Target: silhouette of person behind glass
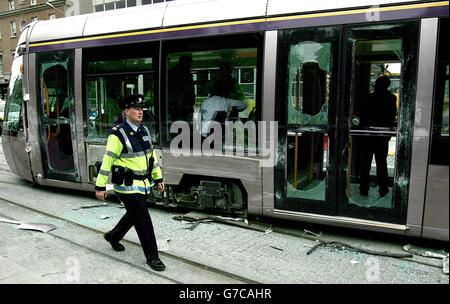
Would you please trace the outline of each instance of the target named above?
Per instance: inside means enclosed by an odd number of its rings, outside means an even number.
[[[396,113],[397,115],[396,103],[397,97],[388,90],[391,83],[390,79],[386,76],[381,76],[376,80],[374,92],[369,95],[367,101],[362,108],[360,127],[365,128],[394,128],[396,125]],[[371,166],[373,155],[375,155],[377,177],[377,181],[379,189],[379,193],[382,198],[389,192],[388,185],[387,157],[388,155],[390,136],[364,136],[362,144],[361,159],[362,163],[360,181],[360,194],[367,197],[370,187],[369,182]]]
[[[169,112],[172,121],[182,120],[185,121],[189,121],[192,119],[192,115],[194,111],[195,97],[195,87],[192,72],[191,74],[192,58],[193,57],[184,55],[179,58],[179,62],[176,66],[169,70],[168,77],[168,82]]]

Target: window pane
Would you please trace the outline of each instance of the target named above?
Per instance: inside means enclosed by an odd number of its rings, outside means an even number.
[[[75,102],[73,92],[73,77],[74,55],[74,51],[61,51],[57,52],[39,53],[37,57],[38,67],[40,116],[42,120],[42,133],[41,138],[44,149],[46,149],[47,173],[52,174],[67,173],[77,177],[78,168],[75,166],[73,144],[74,140],[75,114]]]
[[[324,201],[326,197],[326,187],[328,164],[328,107],[330,88],[331,66],[331,42],[306,41],[291,45],[289,57],[289,78],[290,90],[288,96],[288,139],[287,190],[287,196],[291,197]]]
[[[115,9],[114,2],[109,2],[111,3],[105,3],[104,8],[105,6],[105,11],[112,10],[114,10]]]
[[[119,0],[121,1],[116,1],[116,9],[125,8],[125,0]]]
[[[22,84],[23,76],[20,70],[20,66],[22,63],[23,56],[19,57],[13,62],[11,78],[9,85],[8,107],[6,110],[5,121],[3,125],[3,133],[12,136],[16,136],[20,125],[22,124],[21,120],[22,100]]]
[[[171,123],[179,120],[188,122],[191,127],[191,135],[193,131],[193,118],[199,122],[199,132],[204,140],[215,131],[209,129],[213,120],[221,125],[223,134],[217,135],[225,144],[225,121],[240,122],[256,121],[257,102],[256,89],[256,77],[258,69],[258,49],[255,41],[251,42],[235,38],[234,41],[207,42],[203,43],[193,41],[186,44],[187,48],[196,49],[191,51],[179,51],[169,52],[167,59],[167,105],[166,130],[169,131]],[[235,127],[233,141],[240,135],[243,139],[243,143],[239,147],[240,151],[246,150],[250,131]],[[226,49],[217,48],[221,43],[228,44]],[[167,140],[177,135],[168,133]]]
[[[136,0],[127,0],[127,7],[129,7],[136,6]]]
[[[152,133],[152,140],[154,144],[159,144],[158,119],[158,107],[155,95],[155,84],[153,68],[153,57],[141,57],[148,53],[148,49],[138,46],[134,48],[134,53],[130,51],[124,52],[130,46],[120,48],[116,47],[93,50],[86,55],[87,61],[87,76],[86,74],[87,98],[88,137],[94,138],[107,136],[110,129],[115,125],[122,121],[122,112],[118,105],[119,99],[132,94],[141,94],[145,96],[144,122]],[[113,58],[98,58],[100,53],[107,54]],[[124,54],[130,57],[140,57],[138,58],[123,58]]]

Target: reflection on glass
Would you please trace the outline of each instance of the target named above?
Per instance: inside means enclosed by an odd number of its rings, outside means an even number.
[[[38,56],[39,65],[41,108],[45,131],[44,135],[47,146],[48,173],[68,173],[73,174],[77,172],[75,165],[75,161],[73,147],[73,125],[75,120],[74,113],[73,80],[73,52],[57,52],[53,53],[45,53]]]
[[[400,90],[402,47],[401,39],[389,39],[391,40],[356,41],[354,45],[355,51],[353,70],[352,100],[350,110],[350,127],[347,194],[350,203],[364,207],[392,208],[392,189],[395,172],[396,138],[397,115],[400,103]]]
[[[176,52],[168,54],[167,61],[167,102],[166,127],[168,131],[173,121],[185,121],[194,129],[193,118],[198,118],[201,122],[198,132],[202,135],[203,140],[212,135],[216,135],[210,127],[212,121],[218,122],[222,128],[222,134],[214,137],[214,141],[222,139],[222,143],[225,144],[225,123],[229,121],[235,123],[233,131],[234,137],[233,146],[224,148],[242,151],[250,148],[249,132],[248,128],[242,125],[249,121],[256,122],[257,48],[236,48],[230,49],[207,50],[187,52]],[[168,136],[174,137],[178,134],[167,132]]]
[[[434,93],[433,118],[432,139],[430,162],[435,165],[448,166],[449,164],[449,100],[449,87],[450,69],[449,64],[450,60],[449,56],[448,35],[449,28],[448,26],[449,22],[448,18],[440,20],[439,33],[439,42],[437,72],[436,81],[436,85]]]
[[[94,61],[88,62],[87,67],[87,99],[88,137],[106,137],[108,134],[107,130],[123,121],[122,112],[118,105],[118,100],[123,97],[134,94],[144,94],[146,106],[144,109],[144,114],[143,123],[150,129],[153,144],[159,141],[156,130],[158,130],[157,121],[157,111],[155,103],[154,88],[154,82],[152,68],[152,58],[134,58],[132,59],[121,59]]]
[[[13,136],[17,135],[17,131],[21,123],[20,119],[21,115],[22,101],[22,87],[23,75],[20,70],[20,66],[22,65],[23,61],[23,57],[21,56],[14,59],[12,70],[11,79],[9,85],[8,108],[6,109],[6,113],[4,127],[4,133]]]
[[[291,46],[289,57],[289,80],[290,94],[288,94],[288,126],[287,149],[287,193],[288,197],[298,198],[321,201],[326,201],[326,191],[329,143],[328,138],[328,111],[331,57],[330,50],[331,43],[320,43],[312,41],[306,41]]]

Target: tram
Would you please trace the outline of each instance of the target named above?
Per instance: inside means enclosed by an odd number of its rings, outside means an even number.
[[[315,1],[237,0],[187,1],[179,0],[170,2],[32,23],[23,29],[15,52],[3,126],[2,140],[5,157],[14,174],[40,185],[92,191],[105,149],[107,134],[120,112],[116,99],[131,94],[144,94],[146,103],[145,122],[152,131],[153,144],[161,160],[167,189],[163,195],[152,195],[149,200],[158,204],[277,218],[449,241],[449,60],[448,37],[448,1],[405,1],[383,0]],[[189,136],[188,153],[173,154],[173,142],[180,133],[174,132],[173,123],[181,119],[186,121],[187,131],[195,132],[195,123],[225,65],[233,85],[233,98],[245,103],[247,108],[231,118],[242,126],[245,141],[256,133],[246,128],[247,123],[276,123],[274,128],[257,129],[256,134],[268,136],[249,154],[250,145],[231,140],[233,153],[217,153],[207,156],[195,152],[195,136]],[[395,121],[390,125],[362,125],[362,116],[378,78],[386,75],[390,81],[389,89],[395,96]],[[384,149],[364,166],[363,161],[368,142],[383,142]],[[231,119],[218,111],[212,120],[221,126]],[[189,112],[177,111],[177,106],[190,104]],[[361,190],[364,173],[368,176],[367,189]],[[384,177],[385,189],[380,186]]]

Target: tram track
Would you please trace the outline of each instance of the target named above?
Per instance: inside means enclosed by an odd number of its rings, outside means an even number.
[[[230,278],[235,278],[243,283],[256,284],[261,283],[256,281],[252,280],[230,273],[214,268],[208,266],[188,259],[171,254],[163,252],[161,252],[162,255],[178,260],[183,263],[188,264],[194,267],[203,268],[201,269],[207,268],[213,270],[210,272],[223,273]],[[94,232],[103,234],[103,232],[86,226],[81,225],[75,222],[50,214],[33,208],[16,203],[4,198],[0,197],[0,200],[3,200],[28,210],[35,212],[74,224],[85,229],[90,230]],[[310,235],[306,235],[305,233],[293,232],[288,229],[287,230],[276,226],[271,226],[274,232],[284,235],[286,235],[315,242],[318,240]],[[392,256],[391,258],[399,259],[408,262],[415,263],[437,268],[440,268],[441,266],[437,264],[419,260],[411,258],[399,257]],[[25,184],[18,184],[6,181],[0,180],[0,184],[6,184],[28,186]],[[141,246],[138,243],[124,239],[123,242],[135,246]]]
[[[210,266],[182,257],[166,252],[159,252],[160,255],[164,257],[197,269],[200,271],[221,277],[233,281],[237,284],[243,283],[244,284],[262,284],[260,282]],[[181,284],[186,283],[163,274],[152,271],[144,266],[140,266],[95,249],[76,242],[66,237],[60,236],[49,231],[48,234],[55,238],[93,253],[115,261],[156,276],[177,284]],[[97,229],[85,226],[73,221],[27,206],[21,205],[21,204],[6,198],[0,197],[0,202],[5,202],[15,206],[38,214],[46,217],[65,222],[88,231],[96,233],[103,237],[104,232]],[[123,238],[122,242],[131,246],[140,247],[139,243],[124,239]],[[4,217],[10,217],[6,215],[0,215]],[[4,183],[2,180],[0,183]]]

